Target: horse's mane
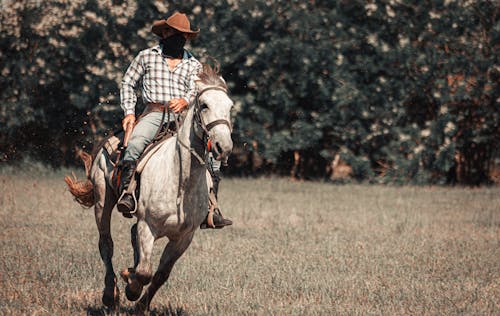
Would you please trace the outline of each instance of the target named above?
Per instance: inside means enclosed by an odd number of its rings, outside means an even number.
[[[220,69],[220,65],[217,63],[213,66],[209,65],[211,64],[204,63],[201,65],[203,66],[202,70],[198,75],[199,78],[201,82],[207,85],[216,86],[222,87],[223,88],[227,90],[227,86],[224,80],[220,77],[219,73]]]

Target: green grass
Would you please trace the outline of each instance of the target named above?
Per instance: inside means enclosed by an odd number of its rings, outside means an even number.
[[[152,303],[152,315],[221,315],[291,315],[362,314],[391,315],[492,315],[500,313],[500,188],[401,187],[292,182],[285,179],[225,179],[221,185],[220,201],[225,215],[236,221],[233,227],[215,231],[198,231],[191,246],[174,268],[170,280],[158,293]],[[98,238],[92,210],[82,208],[73,201],[63,182],[63,172],[47,173],[39,178],[10,171],[0,173],[0,314],[59,315],[99,315],[105,312],[100,301],[104,272],[97,245]],[[115,214],[112,226],[115,248],[114,262],[116,271],[133,264],[128,231],[133,222]],[[119,281],[122,292],[122,314],[130,314],[134,305],[124,298],[123,283]],[[155,246],[154,262],[155,267],[166,240],[158,240]]]

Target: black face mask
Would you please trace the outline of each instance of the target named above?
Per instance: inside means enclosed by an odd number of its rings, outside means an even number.
[[[168,57],[181,58],[183,54],[184,50],[183,48],[186,42],[186,40],[183,34],[177,33],[179,34],[176,34],[160,40],[160,45],[162,49],[162,53]]]

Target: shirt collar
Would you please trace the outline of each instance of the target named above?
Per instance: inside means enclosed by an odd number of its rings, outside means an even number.
[[[183,59],[188,59],[192,57],[193,57],[193,55],[185,49],[184,48]],[[156,51],[157,53],[161,55],[161,49],[160,45],[157,45],[153,47],[152,50]]]

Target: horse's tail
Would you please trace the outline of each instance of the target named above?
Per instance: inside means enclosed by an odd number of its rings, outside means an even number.
[[[79,181],[73,172],[73,177],[67,176],[64,179],[68,186],[71,193],[75,198],[78,203],[86,207],[91,207],[95,204],[94,195],[94,187],[90,179],[90,170],[92,166],[93,160],[93,156],[83,151],[80,151],[79,155],[82,160],[84,164],[87,177],[86,181]]]

